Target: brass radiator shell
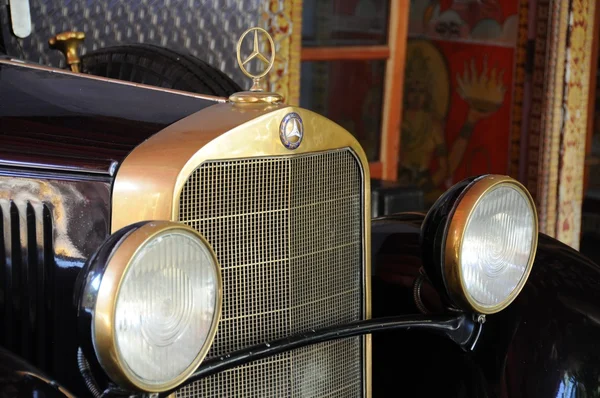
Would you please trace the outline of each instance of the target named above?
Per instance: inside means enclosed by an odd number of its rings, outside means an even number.
[[[282,105],[236,105],[228,103],[212,106],[166,128],[136,148],[119,168],[113,189],[112,232],[134,222],[157,219],[180,221],[193,226],[194,215],[184,215],[191,210],[186,184],[203,166],[220,164],[225,165],[255,163],[267,168],[277,165],[289,168],[282,174],[268,174],[272,180],[263,183],[272,183],[277,176],[311,184],[316,180],[309,175],[315,171],[309,160],[321,157],[345,157],[345,161],[337,164],[323,162],[322,174],[325,178],[334,176],[340,179],[358,176],[354,183],[342,184],[337,188],[356,190],[359,207],[354,210],[353,215],[336,215],[329,217],[339,223],[354,217],[360,225],[358,229],[360,245],[349,269],[356,271],[360,279],[360,318],[370,318],[370,192],[368,162],[362,149],[354,137],[338,125],[319,115],[300,108]],[[341,300],[336,304],[314,309],[314,316],[310,323],[289,322],[287,328],[279,328],[274,324],[264,324],[261,333],[248,333],[248,338],[242,341],[243,332],[228,344],[219,346],[219,336],[213,349],[220,354],[256,343],[255,339],[268,339],[299,332],[310,324],[311,328],[346,322],[353,319],[356,300]],[[369,335],[365,337],[315,345],[286,355],[310,358],[311,364],[331,357],[350,364],[356,363],[356,358],[349,358],[340,347],[357,342],[361,347],[362,395],[370,396],[371,343]],[[301,145],[295,150],[285,149],[279,138],[279,126],[284,117],[293,111],[303,119],[304,137]],[[209,225],[198,223],[196,227],[213,245],[225,274],[228,267],[239,265],[240,253],[219,252],[218,236],[205,228]],[[310,222],[297,222],[293,235],[297,238],[305,234],[313,234],[307,240],[312,248],[323,237],[327,237],[327,221],[317,215],[313,220],[322,220],[324,225],[317,223],[303,230]],[[285,233],[269,246],[270,250],[286,250],[285,261],[296,257],[290,252],[303,246],[299,241],[294,250],[289,223],[278,225]],[[262,200],[264,205],[274,206],[282,200],[286,211],[304,205],[291,203],[294,199],[290,192],[278,192],[270,190],[268,194],[284,196]],[[246,385],[250,396],[252,383],[261,383],[255,371],[244,371],[233,381]],[[266,253],[252,253],[255,259],[244,260],[244,265],[270,261]],[[319,192],[307,185],[302,189],[314,190],[308,205],[328,201],[319,199]],[[326,393],[317,385],[320,375],[314,374],[316,388],[304,391],[310,395]],[[308,162],[299,174],[293,176],[292,163]],[[322,208],[331,214],[345,210],[326,205]],[[267,360],[248,365],[248,369],[259,369]],[[289,391],[273,391],[273,396],[296,394]],[[284,372],[272,377],[293,378],[293,374]],[[220,205],[196,199],[195,202],[214,207]],[[315,355],[318,351],[331,352],[331,356]],[[335,386],[324,383],[328,390],[335,393]],[[291,190],[290,181],[283,181],[285,189]],[[268,307],[269,300],[254,303]],[[267,377],[262,380],[270,385],[275,381]],[[196,189],[196,196],[210,190]],[[262,229],[254,225],[251,232],[256,233]],[[238,210],[230,207],[225,210],[236,214]],[[322,277],[312,283],[327,283]],[[320,189],[335,181],[330,178]],[[333,174],[332,166],[342,168]],[[272,222],[285,222],[273,216]],[[335,306],[347,308],[335,312]],[[258,213],[252,209],[246,209],[247,213]],[[341,238],[334,232],[332,240]],[[220,326],[217,336],[225,332]],[[225,307],[222,319],[227,319]],[[251,205],[239,202],[242,207]],[[346,227],[341,233],[352,230]]]

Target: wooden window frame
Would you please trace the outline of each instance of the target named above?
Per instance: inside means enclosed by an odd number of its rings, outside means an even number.
[[[376,60],[386,60],[381,126],[380,156],[378,161],[370,161],[370,173],[372,178],[388,180],[396,180],[401,139],[402,98],[409,9],[410,5],[408,0],[392,0],[390,4],[390,11],[388,23],[388,39],[386,45],[355,46],[341,47],[307,47],[301,49],[300,61]]]

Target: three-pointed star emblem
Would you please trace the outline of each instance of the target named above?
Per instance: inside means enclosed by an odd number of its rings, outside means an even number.
[[[288,149],[293,150],[299,147],[303,139],[304,133],[304,129],[302,120],[299,114],[295,112],[289,112],[282,120],[280,126],[280,138],[283,145]]]
[[[262,62],[266,65],[269,65],[270,62],[259,50],[258,31],[256,30],[254,31],[253,46],[253,50],[251,54],[242,62],[242,65],[245,65],[253,59],[256,58]]]
[[[298,119],[294,118],[290,119],[291,126],[290,130],[287,134],[288,140],[292,137],[301,138],[302,134],[300,130],[301,128],[299,125]]]

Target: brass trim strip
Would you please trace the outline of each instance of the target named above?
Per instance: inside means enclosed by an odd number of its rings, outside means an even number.
[[[519,182],[507,176],[495,175],[489,175],[477,180],[467,187],[455,207],[446,236],[443,271],[451,298],[465,307],[469,307],[482,314],[491,314],[500,311],[508,306],[518,295],[526,283],[532,268],[537,248],[538,238],[538,218],[534,201],[528,190]],[[492,307],[483,307],[474,300],[467,294],[462,275],[460,254],[466,227],[473,212],[481,199],[485,194],[502,185],[510,185],[525,195],[534,216],[534,226],[532,248],[525,273],[517,286],[509,296],[501,303]]]
[[[165,221],[147,223],[127,236],[114,251],[106,267],[98,292],[93,319],[93,337],[94,347],[100,363],[112,380],[123,386],[150,392],[159,392],[169,390],[176,387],[188,378],[200,364],[208,352],[214,340],[221,317],[222,307],[222,279],[219,262],[212,248],[202,235],[192,228],[182,224]],[[159,234],[171,230],[183,230],[194,235],[205,245],[211,255],[216,267],[218,286],[216,309],[206,342],[192,363],[181,375],[170,382],[159,385],[149,385],[138,379],[119,356],[114,329],[114,322],[116,310],[116,302],[123,278],[132,260],[140,249],[149,241]]]
[[[35,162],[21,161],[17,161],[2,159],[0,159],[0,166],[13,167],[19,167],[31,169],[35,169],[56,171],[60,171],[71,172],[81,174],[91,174],[110,177],[110,172],[109,168],[104,169],[92,168],[87,168],[75,166],[63,166],[52,164],[47,164]]]
[[[37,70],[72,76],[110,83],[123,85],[127,86],[180,95],[212,101],[218,103],[223,103],[227,101],[227,98],[203,94],[192,93],[179,90],[163,88],[139,83],[135,83],[126,81],[92,75],[84,73],[76,73],[71,71],[35,64],[29,63],[11,58],[9,59],[0,59],[0,64],[15,66]]]
[[[364,258],[364,267],[363,271],[365,303],[365,319],[371,319],[372,315],[371,278],[371,202],[370,171],[368,162],[364,156],[358,160],[363,174],[364,204],[363,230],[364,236],[364,250],[363,254]],[[369,334],[363,337],[364,349],[364,361],[363,363],[365,376],[363,381],[364,385],[364,393],[366,398],[372,398],[372,336]]]

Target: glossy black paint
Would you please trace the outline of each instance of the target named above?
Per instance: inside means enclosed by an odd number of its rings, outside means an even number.
[[[109,211],[110,183],[96,178],[88,180],[85,176],[67,177],[55,174],[34,177],[28,173],[0,170],[0,344],[70,388],[75,393],[87,395],[77,367],[77,345],[76,312],[73,306],[73,285],[86,260],[107,237],[109,229]]]
[[[10,166],[109,174],[113,162],[121,162],[135,146],[173,122],[216,103],[193,95],[183,95],[135,86],[115,81],[104,81],[84,75],[71,74],[47,68],[42,69],[25,64],[9,63],[0,59],[0,164]]]
[[[83,351],[84,355],[90,366],[95,381],[101,390],[114,386],[103,370],[101,365],[98,360],[93,345],[93,320],[95,309],[96,300],[104,272],[115,247],[117,247],[128,235],[148,222],[141,222],[135,224],[129,225],[110,235],[106,240],[89,259],[80,273],[75,283],[74,297],[77,314],[77,324],[72,326],[77,327],[79,344]]]
[[[62,398],[69,397],[70,393],[56,381],[45,375],[37,369],[33,368],[30,364],[1,347],[0,350],[0,397],[34,398],[44,397],[51,398]]]
[[[456,345],[435,335],[413,332],[382,333],[373,335],[373,389],[375,397],[387,397],[392,390],[404,396],[501,397],[550,397],[599,396],[600,374],[600,346],[597,342],[600,335],[600,267],[570,248],[540,233],[537,256],[529,280],[519,297],[506,309],[497,314],[488,316],[475,350],[469,354],[457,349]],[[420,237],[422,220],[412,216],[407,219],[385,219],[374,222],[372,230],[373,248],[373,317],[393,316],[419,313],[412,297],[412,287],[422,263]],[[424,286],[423,299],[428,309],[435,313],[444,312],[443,300],[432,286]]]
[[[438,199],[431,208],[423,222],[420,238],[421,240],[421,248],[423,259],[423,265],[429,279],[441,294],[444,301],[449,305],[454,305],[451,299],[446,293],[445,277],[443,271],[443,244],[446,239],[449,221],[455,210],[454,206],[471,183],[477,180],[480,177],[473,177],[464,180],[454,185],[442,195]]]

